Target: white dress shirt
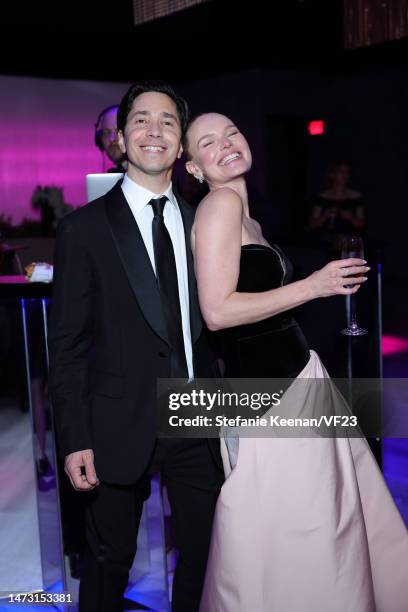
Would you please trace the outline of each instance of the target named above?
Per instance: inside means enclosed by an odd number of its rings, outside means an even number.
[[[172,191],[172,184],[162,193],[156,194],[134,182],[125,174],[121,188],[137,223],[154,271],[156,275],[152,230],[152,222],[154,215],[152,207],[148,202],[153,198],[158,198],[164,195],[168,198],[163,213],[165,225],[170,235],[173,246],[176,264],[184,343],[189,379],[193,378],[192,348],[190,322],[188,275],[184,226],[178,203]]]

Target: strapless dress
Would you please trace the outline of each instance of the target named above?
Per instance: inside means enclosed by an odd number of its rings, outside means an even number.
[[[235,446],[233,438],[220,438],[226,479],[217,502],[200,612],[408,612],[408,538],[407,531],[365,438],[333,437],[297,437],[243,436]],[[330,387],[330,393],[325,395],[323,410],[334,414],[345,402],[316,354],[309,347],[291,312],[286,312],[257,323],[228,329],[219,334],[227,377],[290,377],[295,379],[285,393],[281,408],[291,410],[291,415],[313,413],[322,401],[318,392],[300,393],[302,380],[325,379]],[[278,246],[243,245],[237,292],[259,292],[282,286],[291,280],[291,264]]]
[[[221,352],[226,368],[225,376],[232,378],[291,378],[297,376],[307,363],[310,356],[307,342],[291,311],[286,311],[256,323],[229,328],[218,333]],[[251,244],[242,246],[237,292],[252,293],[267,291],[287,284],[292,281],[293,269],[291,262],[277,245],[269,246]]]

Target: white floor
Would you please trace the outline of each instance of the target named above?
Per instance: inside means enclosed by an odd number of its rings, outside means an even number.
[[[12,403],[3,400],[0,404],[0,611],[8,612],[21,610],[26,612],[38,610],[38,606],[10,604],[7,595],[11,593],[23,593],[46,590],[62,592],[62,564],[56,492],[54,487],[55,477],[52,475],[42,479],[42,491],[37,492],[37,478],[33,456],[33,446],[29,414],[20,412]],[[138,538],[138,552],[131,573],[127,595],[130,609],[137,609],[135,602],[141,604],[140,608],[162,612],[167,612],[173,561],[171,553],[168,560],[169,573],[166,566],[167,558],[164,553],[163,510],[158,479],[152,482],[152,495],[145,506]],[[79,583],[66,572],[67,590],[76,601]],[[47,431],[47,456],[52,460],[52,434]],[[76,606],[65,609],[75,612]],[[61,606],[51,608],[63,610]]]
[[[6,591],[29,591],[43,588],[42,577],[39,530],[37,516],[37,498],[34,472],[32,439],[28,414],[23,414],[10,407],[2,406],[0,412],[0,593]]]
[[[38,493],[36,489],[36,473],[34,467],[32,438],[29,415],[21,412],[9,402],[0,401],[0,612],[35,612],[39,606],[8,604],[5,595],[11,592],[31,592],[44,589],[62,592],[61,569],[61,560],[55,490],[53,486],[53,475],[42,480],[44,485],[51,485]],[[138,553],[133,567],[126,597],[129,601],[129,609],[144,609],[160,612],[169,612],[168,599],[175,559],[174,551],[164,556],[163,513],[159,482],[155,479],[152,484],[152,495],[145,507],[138,539]],[[408,506],[406,470],[408,448],[405,440],[384,440],[385,456],[384,472],[395,500],[408,523]],[[71,578],[67,571],[67,591],[77,598],[78,581]],[[402,399],[399,393],[398,398],[392,397],[391,406],[404,405],[404,415],[407,403],[396,401]],[[50,447],[52,439],[48,431],[47,454],[52,458]],[[64,608],[70,612],[76,612],[76,606]],[[64,610],[62,606],[52,606],[53,610]],[[387,393],[387,404],[391,402]]]

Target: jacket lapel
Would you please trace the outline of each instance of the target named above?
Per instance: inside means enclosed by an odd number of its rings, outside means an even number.
[[[107,216],[114,242],[132,289],[146,321],[155,332],[159,336],[168,344],[170,344],[167,332],[161,304],[160,296],[155,275],[139,229],[121,188],[121,180],[106,195],[105,205]]]
[[[186,252],[188,273],[189,293],[190,320],[192,343],[193,344],[197,341],[202,331],[202,319],[199,304],[198,297],[195,274],[193,255],[191,249],[191,231],[194,220],[195,212],[192,206],[188,204],[175,192],[183,220],[186,246]]]

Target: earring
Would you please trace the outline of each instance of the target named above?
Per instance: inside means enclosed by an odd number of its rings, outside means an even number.
[[[201,185],[204,181],[204,180],[203,176],[194,174],[194,178],[198,180],[200,183]]]

